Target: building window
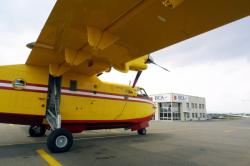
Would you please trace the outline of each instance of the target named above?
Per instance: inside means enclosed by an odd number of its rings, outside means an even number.
[[[200,115],[201,119],[203,116],[203,114],[201,112]]]
[[[168,107],[168,105],[165,101],[163,104],[162,102],[162,107]]]
[[[192,117],[195,118],[195,113],[192,113]]]
[[[197,103],[195,103],[195,109],[197,109]]]
[[[204,104],[202,104],[202,109],[205,109]]]
[[[186,113],[188,119],[189,117],[190,119],[190,113]]]
[[[199,104],[199,109],[203,108],[202,107],[202,104]]]
[[[194,108],[194,103],[191,103],[191,107]]]
[[[163,113],[160,113],[160,117],[162,118],[163,117]]]
[[[186,103],[186,107],[189,108],[189,103]]]

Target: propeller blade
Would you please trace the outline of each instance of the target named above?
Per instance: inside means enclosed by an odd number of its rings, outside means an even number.
[[[154,62],[153,58],[149,56],[146,62],[148,64],[153,64],[161,68],[166,71],[171,72],[169,70]]]
[[[169,70],[154,62],[151,63],[159,67],[168,72],[171,72]]]
[[[100,73],[98,73],[97,76],[98,77],[102,75],[104,73],[102,72]]]

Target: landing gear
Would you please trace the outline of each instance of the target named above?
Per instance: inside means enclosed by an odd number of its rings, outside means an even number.
[[[73,138],[72,133],[67,130],[68,129],[61,128],[61,120],[60,107],[61,87],[61,77],[54,77],[50,75],[49,77],[48,92],[47,102],[46,115],[46,119],[49,124],[52,131],[48,137],[47,140],[47,147],[51,153],[59,153],[68,151],[72,146],[73,142]]]
[[[144,128],[137,130],[138,135],[146,135],[146,129]]]
[[[44,136],[46,132],[46,128],[44,126],[40,125],[41,126],[36,125],[32,125],[31,127],[30,125],[29,131],[29,135],[32,137],[43,137]]]
[[[52,130],[54,130],[60,128],[61,128],[61,123],[60,106],[61,88],[61,77],[54,77],[50,75],[49,78],[48,89],[48,93],[46,111],[46,119],[48,122]]]
[[[73,144],[73,138],[72,133],[67,130],[63,128],[59,128],[61,129],[56,129],[48,136],[47,143],[47,148],[48,148],[50,152],[55,153],[59,153],[68,151],[72,146]]]

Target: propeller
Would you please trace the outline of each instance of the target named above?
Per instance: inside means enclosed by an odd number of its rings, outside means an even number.
[[[153,64],[159,67],[168,72],[171,72],[169,70],[156,63],[150,55],[148,55],[148,58],[145,63],[148,64]],[[142,71],[138,71],[134,80],[132,88],[133,87],[134,88],[136,84],[137,83],[139,78],[142,73]]]
[[[160,65],[156,63],[150,55],[148,55],[148,59],[144,62],[147,64],[153,64],[159,67],[168,72],[171,72],[169,70]],[[142,73],[142,71],[137,71],[137,73],[135,79],[134,79],[132,87],[134,88],[136,85]],[[95,75],[98,77],[101,76],[103,73],[104,72],[101,72]]]
[[[103,73],[104,72],[101,72],[95,75],[98,77],[101,76]]]
[[[149,54],[147,61],[146,59],[146,64],[153,64],[159,67],[168,72],[171,72],[169,70],[163,67],[155,62],[152,57],[151,58]]]

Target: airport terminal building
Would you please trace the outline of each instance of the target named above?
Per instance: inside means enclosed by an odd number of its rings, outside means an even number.
[[[205,99],[204,97],[200,97],[187,95],[172,93],[167,93],[163,94],[151,95],[155,104],[156,108],[156,110],[155,115],[153,119],[156,120],[179,120],[183,121],[202,120],[207,120],[206,103]]]

